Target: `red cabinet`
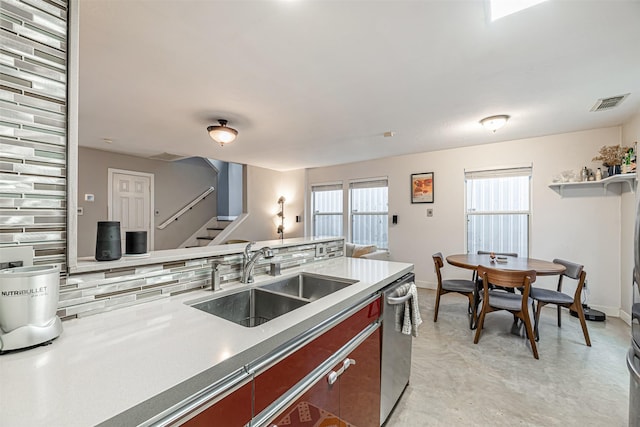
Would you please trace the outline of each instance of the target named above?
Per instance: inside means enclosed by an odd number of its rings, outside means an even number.
[[[314,340],[279,362],[264,372],[255,376],[254,409],[254,414],[259,413],[274,401],[290,389],[319,365],[347,343],[361,331],[380,317],[380,299],[372,302],[324,333]]]
[[[328,380],[328,375],[321,376],[313,386],[291,405],[276,417],[276,421],[270,424],[271,427],[287,426],[292,427],[333,426],[379,427],[380,399],[380,329],[378,328],[344,358],[356,362],[340,373],[343,363],[336,365],[332,372],[339,374],[332,385]]]
[[[204,410],[201,407],[193,411],[201,410],[201,412],[186,421],[182,425],[193,427],[211,427],[215,426],[234,427],[240,427],[244,426],[251,420],[252,414],[251,408],[252,396],[252,382],[250,381],[216,402]],[[206,403],[201,406],[206,406]]]
[[[232,392],[222,398],[214,395],[183,416],[180,422],[188,426],[208,426],[241,427],[253,420],[253,423],[274,426],[285,425],[293,427],[324,425],[339,426],[378,427],[380,408],[380,367],[381,347],[380,328],[376,321],[381,315],[381,300],[377,298],[343,320],[315,338],[311,331],[308,343],[294,350],[300,344],[292,343],[292,353],[259,373],[244,372],[244,379],[236,381]],[[335,382],[328,382],[328,373],[335,371]],[[345,369],[345,359],[356,361]]]
[[[361,427],[374,426],[378,427],[380,423],[381,381],[380,377],[381,361],[380,357],[381,351],[381,343],[380,328],[357,347],[348,357],[357,362],[349,368],[339,379],[340,387],[340,418],[345,421],[355,426]]]

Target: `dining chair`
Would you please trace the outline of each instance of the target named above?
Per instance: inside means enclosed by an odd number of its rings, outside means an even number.
[[[452,292],[464,295],[469,299],[468,311],[471,317],[470,320],[470,328],[474,327],[477,315],[477,305],[475,297],[476,289],[475,281],[463,279],[451,279],[443,280],[441,270],[444,265],[444,261],[442,253],[439,252],[432,255],[434,261],[438,284],[437,285],[434,319],[434,322],[437,322],[440,299],[441,295]]]
[[[518,253],[506,252],[495,252],[479,250],[477,252],[478,255],[485,255],[483,254],[489,255],[492,253],[497,256],[506,256],[518,258]],[[481,287],[482,285],[482,280],[477,274],[477,270],[474,270],[474,272],[472,278],[475,281],[479,281],[478,286]],[[512,289],[504,289],[510,292],[514,292],[515,291],[511,288]]]
[[[529,302],[533,301],[529,296],[532,283],[536,281],[536,272],[533,270],[524,271],[518,270],[504,270],[491,268],[480,265],[478,268],[478,276],[482,278],[483,286],[483,304],[480,313],[474,341],[474,345],[478,343],[482,332],[485,317],[488,313],[500,310],[505,310],[511,312],[515,318],[520,319],[524,323],[526,332],[530,342],[534,357],[539,359],[535,338],[532,327],[528,309]],[[522,288],[522,294],[518,294],[507,292],[500,290],[490,290],[489,285],[490,283],[507,289]]]
[[[557,321],[558,327],[561,327],[561,308],[565,307],[577,313],[580,321],[585,340],[587,346],[591,346],[590,338],[588,332],[584,313],[581,301],[581,296],[586,276],[583,266],[575,263],[559,259],[554,259],[553,262],[565,266],[566,270],[559,278],[556,291],[537,287],[532,287],[530,296],[536,302],[537,307],[535,311],[535,322],[534,327],[536,336],[536,340],[540,340],[538,331],[541,308],[548,304],[555,304],[557,307]],[[562,292],[563,278],[566,277],[578,281],[577,286],[573,296],[566,294]]]

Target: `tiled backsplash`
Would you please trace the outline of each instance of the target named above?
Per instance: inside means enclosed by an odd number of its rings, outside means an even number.
[[[167,297],[181,293],[211,287],[212,266],[214,262],[219,263],[220,280],[222,284],[240,280],[243,258],[242,253],[228,255],[127,268],[105,270],[98,272],[71,275],[61,283],[58,315],[64,320],[90,315],[114,309]],[[304,264],[335,257],[343,256],[343,239],[319,243],[327,249],[322,255],[316,256],[316,243],[303,244],[274,249],[274,259],[261,259],[254,268],[254,275],[268,274],[271,262],[281,263],[282,274],[286,274],[286,270]]]
[[[0,28],[0,109],[0,208],[0,247],[31,246],[34,250],[33,264],[60,264],[63,269],[66,261],[67,107],[67,2],[63,0],[32,0],[25,2],[14,0],[2,0],[0,4],[1,23]]]

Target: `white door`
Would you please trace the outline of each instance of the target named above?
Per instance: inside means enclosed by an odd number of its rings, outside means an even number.
[[[127,231],[147,231],[147,251],[153,250],[153,230],[152,225],[153,201],[152,197],[153,179],[153,174],[149,174],[140,172],[109,169],[109,221],[120,221],[123,255],[125,251],[125,236]]]

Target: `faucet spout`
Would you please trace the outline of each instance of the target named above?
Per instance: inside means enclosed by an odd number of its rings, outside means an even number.
[[[245,284],[249,284],[254,282],[253,274],[253,270],[255,265],[262,256],[266,259],[272,258],[274,256],[273,251],[270,247],[265,247],[255,252],[251,255],[249,251],[251,246],[254,243],[252,242],[245,248],[244,259],[244,264],[242,272],[241,283]]]

